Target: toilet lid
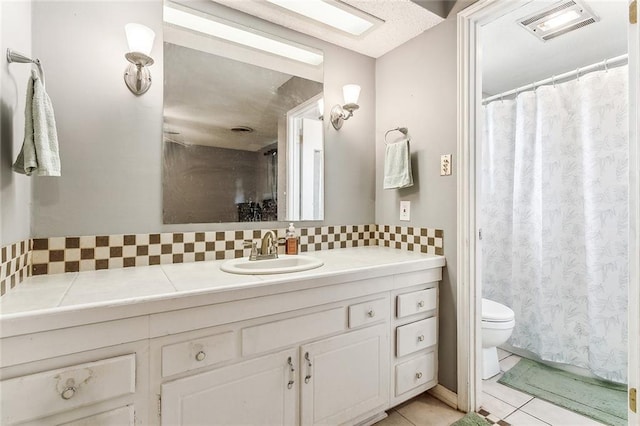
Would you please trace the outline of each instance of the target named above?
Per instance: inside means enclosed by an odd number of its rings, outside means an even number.
[[[486,299],[482,298],[482,321],[492,321],[496,322],[509,321],[513,320],[515,316],[514,312],[506,306],[491,300]]]

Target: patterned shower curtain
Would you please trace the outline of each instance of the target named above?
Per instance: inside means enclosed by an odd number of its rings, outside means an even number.
[[[599,377],[625,383],[627,378],[628,203],[628,66],[586,74],[572,81],[519,94],[516,100],[496,100],[485,107],[485,136],[482,147],[482,171],[480,193],[482,240],[482,284],[484,297],[503,303],[515,311],[516,326],[509,343],[516,347],[528,350],[547,360],[586,368]]]

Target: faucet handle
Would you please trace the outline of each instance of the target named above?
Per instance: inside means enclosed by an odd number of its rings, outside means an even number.
[[[243,246],[246,248],[253,247],[257,243],[251,240],[244,240],[243,242]]]
[[[277,245],[282,246],[286,245],[286,240],[283,236],[282,238],[278,238],[277,241]]]
[[[251,249],[249,260],[257,260],[258,251],[257,248],[257,244],[255,241],[249,240],[244,240],[244,247],[248,248],[249,246]]]

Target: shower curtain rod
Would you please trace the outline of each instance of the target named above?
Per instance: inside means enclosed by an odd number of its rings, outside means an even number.
[[[483,104],[499,99],[529,90],[533,90],[540,86],[552,83],[552,84],[575,76],[579,77],[581,73],[586,73],[597,70],[598,68],[602,68],[606,69],[610,66],[621,65],[628,60],[628,54],[624,54],[619,56],[596,63],[591,65],[558,75],[511,90],[495,95],[483,99]]]

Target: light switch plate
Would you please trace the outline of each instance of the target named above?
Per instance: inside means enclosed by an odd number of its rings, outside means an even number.
[[[399,220],[404,221],[410,221],[410,201],[400,201],[400,213]]]
[[[445,155],[441,155],[440,174],[442,176],[447,176],[451,175],[452,171],[451,154],[447,154]]]

